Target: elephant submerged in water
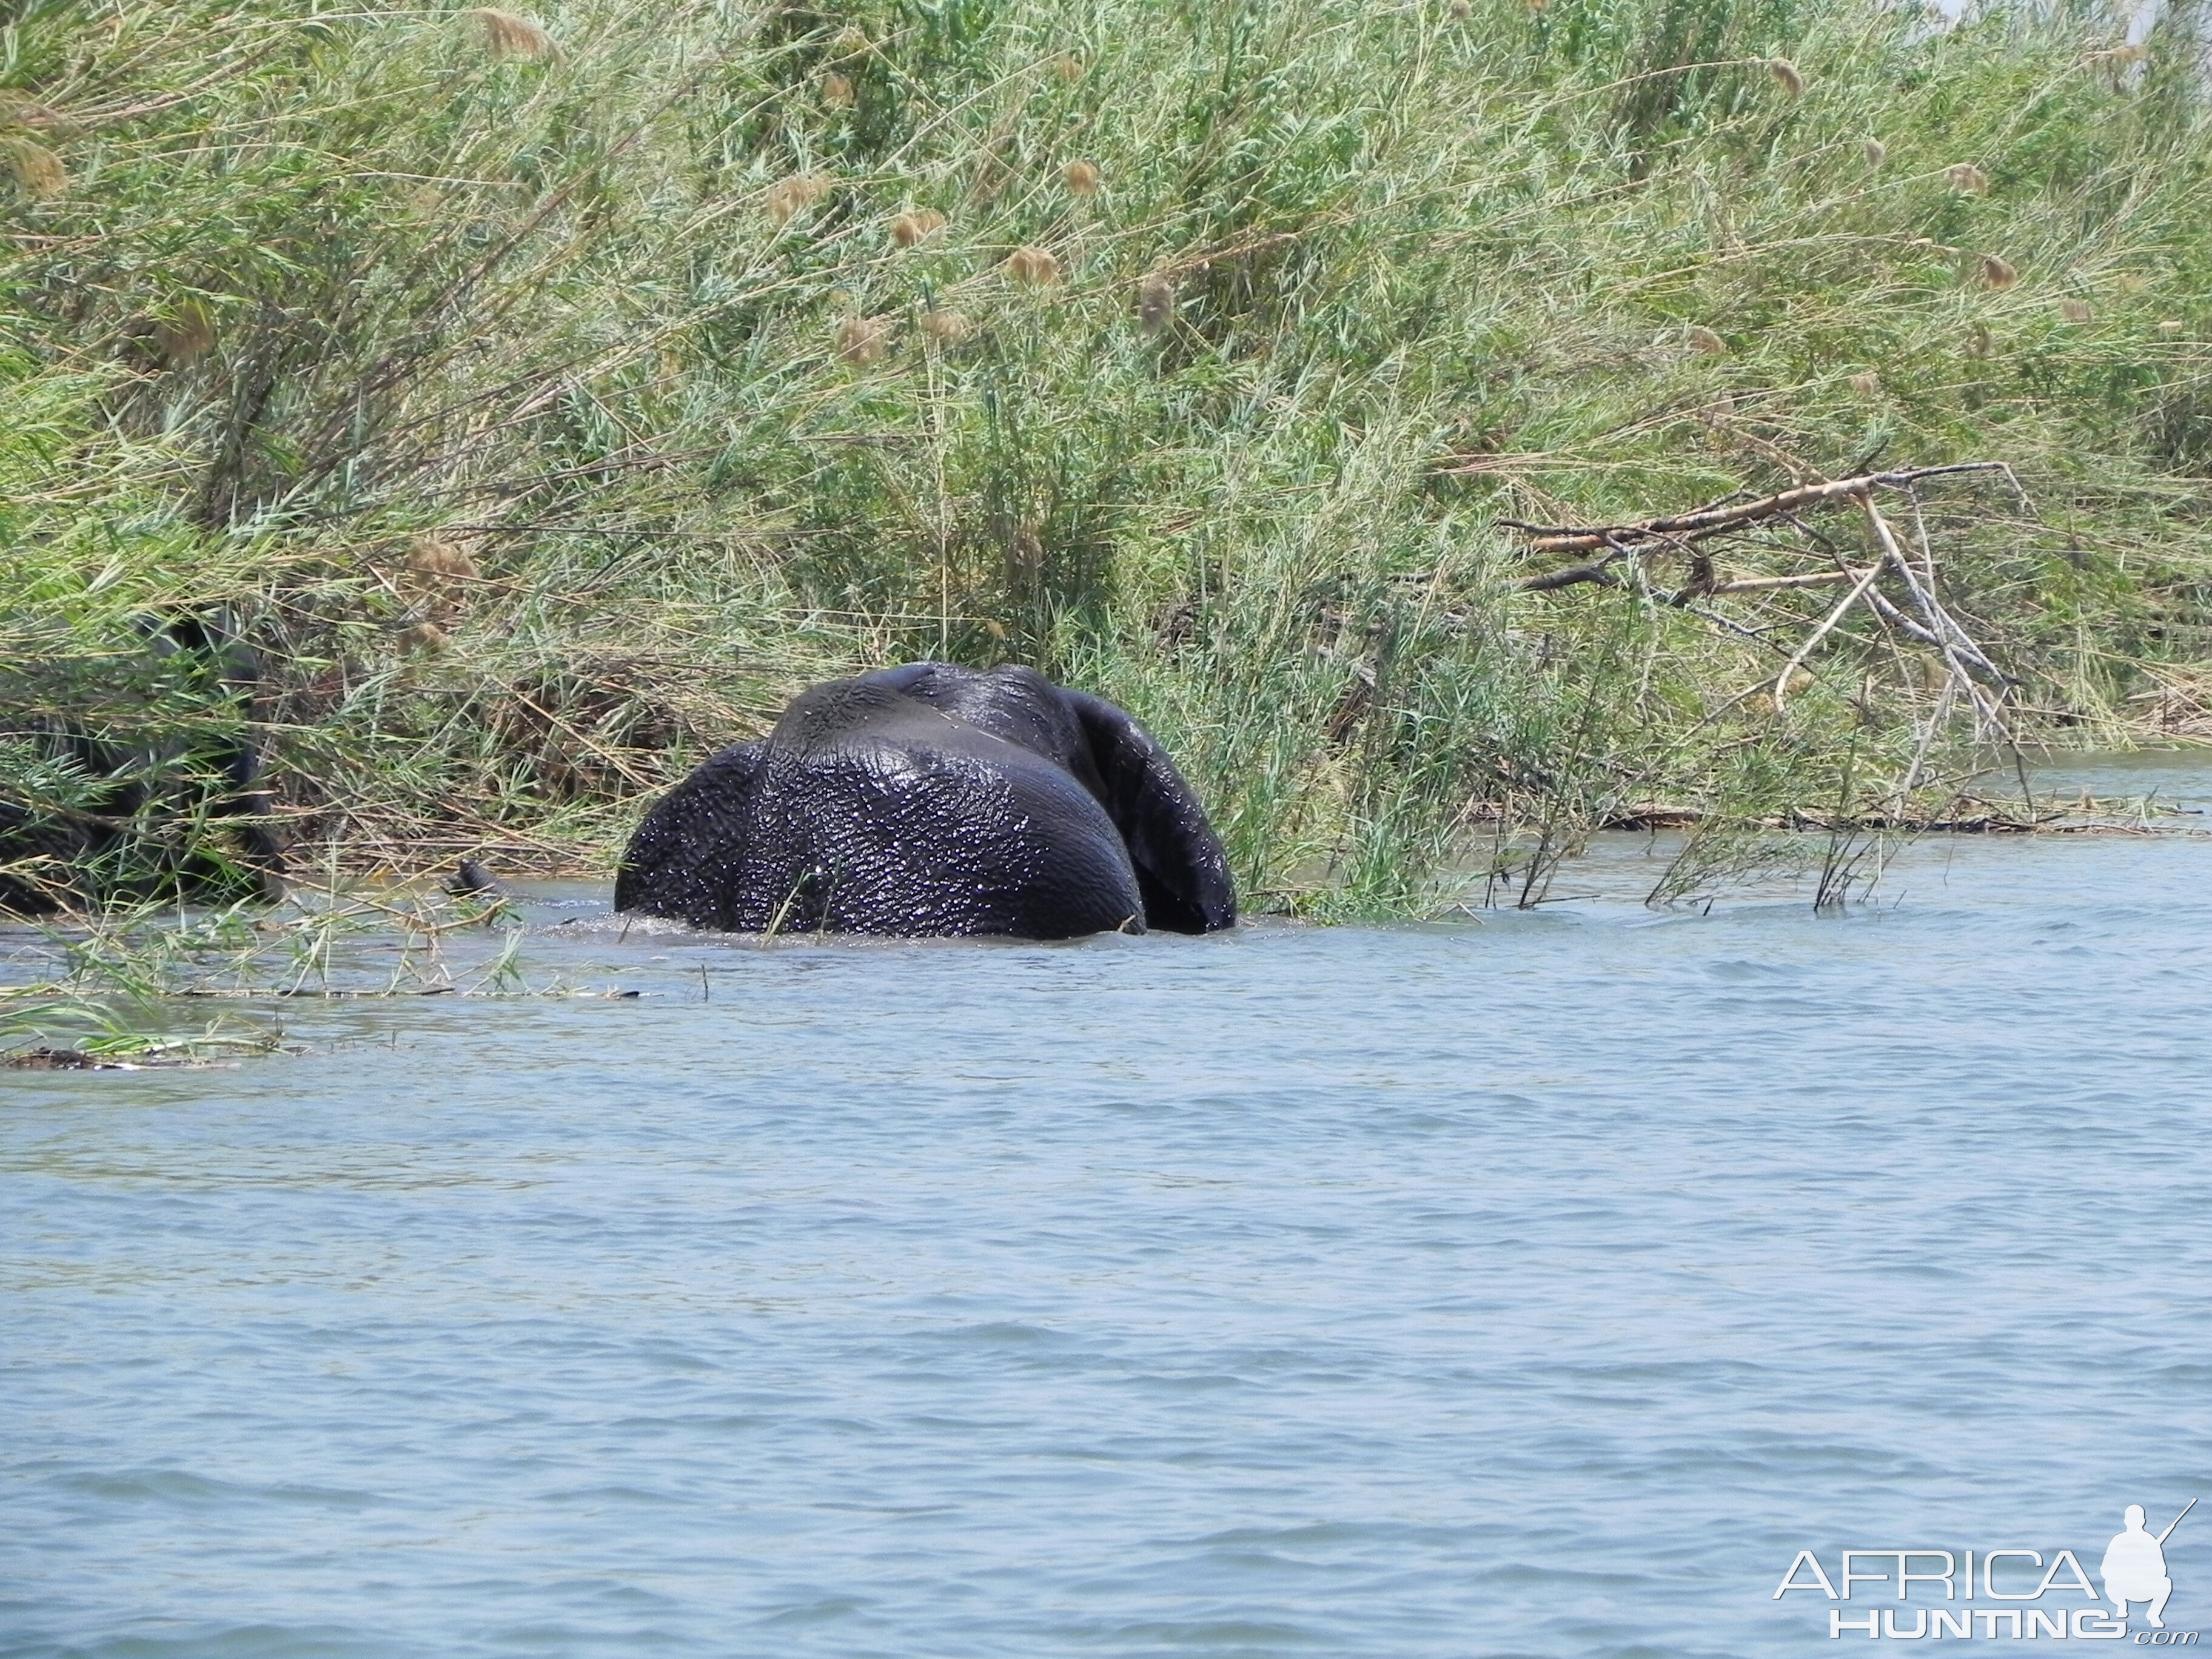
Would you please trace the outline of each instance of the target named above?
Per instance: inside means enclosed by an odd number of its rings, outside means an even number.
[[[1202,933],[1233,926],[1237,905],[1222,845],[1167,753],[1121,708],[1015,665],[984,671],[920,662],[816,686],[793,700],[768,737],[716,754],[655,805],[629,842],[617,884],[615,908],[736,933],[827,931],[914,937],[988,934],[1054,939],[1112,930]]]

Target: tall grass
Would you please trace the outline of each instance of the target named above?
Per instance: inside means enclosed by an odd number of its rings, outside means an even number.
[[[605,865],[647,798],[811,679],[914,655],[1028,662],[1127,703],[1193,773],[1257,902],[1327,915],[1419,910],[1472,849],[1498,848],[1526,892],[1589,825],[1664,809],[1707,815],[1709,853],[1776,816],[1880,806],[1938,716],[1893,641],[1854,623],[1826,641],[1785,713],[1746,695],[1834,597],[1820,589],[1676,607],[1640,583],[1521,592],[1527,558],[1495,519],[1620,520],[1883,461],[2009,460],[2035,507],[1954,491],[1937,504],[1949,599],[2017,675],[2029,729],[2111,739],[2201,710],[2212,441],[2211,168],[2193,12],[2171,11],[2135,46],[2118,11],[2076,3],[1942,16],[1875,0],[1472,0],[1381,6],[1344,0],[876,0],[479,8],[10,0],[0,21],[0,703],[127,726],[135,705],[99,695],[149,611],[221,604],[256,619],[274,783],[306,857],[412,867],[486,848],[512,866]],[[35,754],[0,750],[0,793],[40,798]]]

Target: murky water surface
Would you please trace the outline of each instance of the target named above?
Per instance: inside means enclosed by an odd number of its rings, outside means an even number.
[[[1801,1547],[1836,1574],[1840,1548],[2074,1548],[2091,1571],[2130,1501],[2161,1526],[2212,1474],[2212,839],[1963,840],[1919,849],[1858,914],[1817,919],[1794,899],[1664,916],[1605,899],[1457,925],[1024,945],[746,944],[613,927],[588,889],[540,895],[524,958],[533,976],[643,996],[337,1003],[288,1015],[312,1053],[221,1070],[0,1076],[0,1653],[84,1656],[1762,1656],[1834,1651],[1820,1594],[1771,1594]],[[2168,1540],[2171,1628],[2212,1627],[2212,1504]],[[1627,838],[1575,873],[1588,891],[1639,892],[1655,872]],[[2171,768],[2095,791],[2207,801],[2212,773]]]

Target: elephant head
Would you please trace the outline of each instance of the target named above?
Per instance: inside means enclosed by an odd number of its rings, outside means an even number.
[[[1235,899],[1223,849],[1198,802],[1165,752],[1127,713],[1097,697],[1055,686],[1029,668],[972,669],[922,662],[816,686],[793,701],[766,738],[731,747],[709,759],[653,808],[629,844],[616,888],[616,908],[736,932],[836,931],[914,937],[994,934],[1047,939],[1111,930],[1206,933],[1234,924]]]

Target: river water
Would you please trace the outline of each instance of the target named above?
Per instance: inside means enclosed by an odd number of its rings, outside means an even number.
[[[1598,897],[1443,926],[1326,929],[1261,924],[1217,939],[1105,939],[1064,945],[738,942],[618,927],[587,888],[535,896],[525,963],[595,995],[331,1004],[296,1017],[307,1052],[214,1070],[1,1075],[0,1653],[193,1659],[617,1656],[1766,1656],[1834,1651],[1827,1619],[1923,1605],[1774,1591],[1802,1548],[1833,1579],[1841,1549],[2073,1550],[2092,1574],[2130,1502],[2160,1528],[2212,1481],[2212,839],[2170,836],[1961,840],[1921,847],[1852,915],[1816,917],[1797,896],[1656,915],[1618,897],[1649,885],[1653,849],[1626,836],[1560,882]],[[2212,1626],[2212,1504],[2169,1539],[2170,1628]],[[2203,769],[2154,778],[2168,796],[2212,798]]]

